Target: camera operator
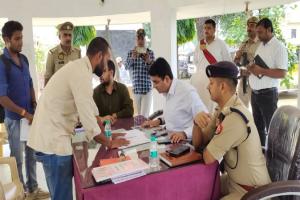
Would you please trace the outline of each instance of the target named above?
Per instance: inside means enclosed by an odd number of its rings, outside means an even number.
[[[128,54],[125,65],[125,69],[130,71],[132,75],[133,91],[134,95],[134,99],[138,110],[138,114],[143,116],[148,117],[150,111],[150,107],[152,102],[152,87],[150,77],[148,73],[150,67],[154,60],[154,55],[153,51],[148,48],[146,48],[145,33],[144,29],[138,29],[136,35],[136,45],[133,49],[128,52]]]

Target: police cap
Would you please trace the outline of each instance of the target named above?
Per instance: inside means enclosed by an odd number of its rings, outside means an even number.
[[[63,23],[58,25],[57,27],[59,31],[64,31],[73,32],[74,26],[71,22],[65,22]]]
[[[239,70],[238,69],[234,63],[227,61],[222,61],[214,64],[208,65],[206,68],[206,73],[209,78],[212,77],[226,78],[235,79],[235,80],[238,79]]]
[[[247,20],[247,24],[252,23],[253,23],[257,24],[259,20],[258,19],[257,17],[253,16],[251,17]]]

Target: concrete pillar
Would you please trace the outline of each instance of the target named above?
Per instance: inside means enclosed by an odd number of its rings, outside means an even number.
[[[151,42],[152,48],[155,54],[155,57],[164,57],[169,63],[172,69],[173,74],[176,79],[177,75],[177,38],[176,15],[176,11],[174,8],[170,7],[168,3],[160,0],[153,0],[153,8],[151,8]],[[160,94],[154,89],[153,94],[153,111],[163,108],[164,99],[162,95]]]
[[[33,82],[34,88],[37,95],[38,89],[37,78],[37,74],[35,64],[34,42],[33,37],[33,32],[32,17],[30,16],[25,16],[27,15],[18,16],[15,11],[14,16],[10,16],[9,15],[8,20],[12,20],[19,21],[23,26],[23,44],[22,53],[27,57],[29,62],[30,72]]]
[[[298,70],[298,90],[297,95],[298,93],[297,97],[297,101],[298,99],[297,103],[297,107],[300,108],[300,52],[298,56],[299,57]]]

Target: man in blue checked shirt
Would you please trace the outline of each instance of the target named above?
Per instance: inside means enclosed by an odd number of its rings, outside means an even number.
[[[138,29],[136,35],[136,46],[133,50],[129,51],[125,65],[126,70],[129,70],[132,74],[133,90],[135,102],[138,110],[138,114],[143,116],[148,117],[150,111],[150,107],[152,103],[152,89],[151,80],[148,72],[152,63],[154,62],[154,55],[153,51],[145,47],[145,33],[144,29]]]

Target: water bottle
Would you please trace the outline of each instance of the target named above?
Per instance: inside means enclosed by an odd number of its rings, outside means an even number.
[[[159,160],[157,146],[157,141],[155,136],[151,136],[151,144],[150,148],[149,165],[151,170],[155,170],[159,169]]]
[[[105,120],[104,123],[105,123],[104,132],[107,139],[108,142],[109,140],[109,143],[112,139],[111,125],[109,120]]]

